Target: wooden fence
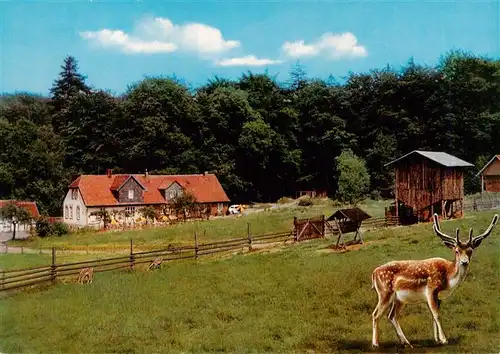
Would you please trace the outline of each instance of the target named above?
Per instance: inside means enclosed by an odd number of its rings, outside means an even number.
[[[169,247],[160,250],[134,252],[132,239],[130,243],[130,250],[129,254],[111,258],[67,263],[58,263],[56,257],[56,249],[52,247],[52,261],[49,265],[19,269],[1,271],[0,292],[30,287],[37,285],[54,283],[59,279],[76,278],[82,268],[92,267],[96,273],[120,269],[134,270],[138,265],[150,263],[159,256],[165,262],[192,259],[197,259],[202,256],[244,249],[252,250],[254,246],[261,244],[274,243],[299,242],[307,239],[325,237],[326,232],[338,234],[335,224],[331,224],[327,227],[324,215],[314,217],[303,219],[294,218],[294,229],[290,231],[257,235],[251,235],[249,224],[246,237],[208,243],[199,243],[195,232],[193,245]],[[394,217],[370,218],[362,223],[362,229],[371,229],[398,225],[398,219]]]
[[[399,218],[392,216],[385,216],[387,217],[372,218],[362,221],[361,228],[365,230],[375,229],[400,225]],[[331,234],[338,234],[339,232],[337,226],[334,222],[330,222],[328,227],[326,229],[327,232]]]
[[[193,245],[166,248],[152,251],[134,252],[132,239],[130,243],[130,253],[124,256],[95,260],[66,263],[57,263],[56,254],[56,249],[52,247],[52,261],[50,265],[11,270],[5,270],[1,271],[0,292],[30,287],[37,285],[54,283],[59,279],[71,277],[76,278],[82,268],[93,267],[95,273],[121,269],[133,270],[139,265],[152,262],[156,257],[161,257],[164,262],[188,259],[197,259],[202,256],[248,248],[251,251],[255,245],[267,243],[285,243],[294,239],[294,231],[264,234],[256,236],[250,234],[249,229],[247,237],[231,239],[218,242],[198,244],[196,233]]]
[[[465,202],[463,207],[464,211],[476,211],[485,210],[500,209],[500,198],[498,197],[486,197],[482,199],[480,198],[471,201]]]

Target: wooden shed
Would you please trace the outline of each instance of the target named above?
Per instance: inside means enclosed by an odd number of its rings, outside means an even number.
[[[500,154],[497,154],[478,172],[477,177],[481,176],[481,194],[483,191],[490,192],[500,192]]]
[[[390,213],[400,218],[402,223],[408,223],[431,220],[433,213],[437,213],[444,218],[463,217],[464,184],[463,169],[474,165],[444,152],[415,150],[385,165],[393,167],[395,177],[394,188],[395,204]]]
[[[333,214],[326,220],[328,222],[332,221],[336,224],[334,229],[330,224],[327,224],[330,229],[333,233],[337,232],[338,236],[337,241],[335,246],[337,249],[342,238],[345,233],[355,232],[354,238],[351,243],[357,243],[357,237],[359,234],[359,242],[364,243],[361,236],[360,229],[361,225],[364,220],[371,218],[371,216],[359,208],[355,207],[354,208],[344,209],[338,210]],[[342,242],[342,247],[344,247],[344,243]]]

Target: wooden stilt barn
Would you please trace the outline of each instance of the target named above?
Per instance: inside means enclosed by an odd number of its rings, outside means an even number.
[[[385,165],[393,167],[395,176],[394,189],[395,202],[393,207],[385,212],[400,218],[402,224],[430,221],[434,212],[445,218],[463,217],[464,186],[463,169],[474,165],[444,152],[436,152],[415,150]]]

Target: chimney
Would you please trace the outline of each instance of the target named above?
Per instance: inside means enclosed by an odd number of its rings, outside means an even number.
[[[112,176],[112,169],[107,169],[106,172],[106,176],[107,174],[108,178],[111,178]]]
[[[149,170],[145,169],[144,176],[146,179],[148,176],[148,171]]]
[[[206,171],[204,173],[205,176],[209,174],[208,173],[210,172]]]

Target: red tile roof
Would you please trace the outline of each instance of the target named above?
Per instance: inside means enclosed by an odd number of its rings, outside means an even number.
[[[147,189],[144,192],[144,204],[164,204],[166,201],[160,190],[166,188],[172,183],[176,181],[184,188],[192,193],[199,203],[224,202],[229,202],[227,195],[214,174],[183,175],[149,175],[146,177],[142,174],[117,174],[110,177],[106,175],[81,175],[70,184],[69,188],[79,188],[84,201],[87,206],[100,206],[123,205],[127,203],[119,203],[111,190],[124,183],[129,176],[133,176],[141,185]]]
[[[37,202],[29,201],[9,200],[0,200],[0,208],[2,208],[8,204],[10,202],[14,202],[14,204],[25,209],[26,210],[35,218],[40,216],[36,203]]]

